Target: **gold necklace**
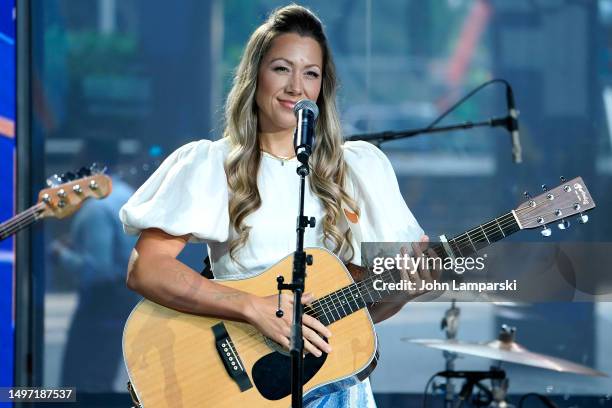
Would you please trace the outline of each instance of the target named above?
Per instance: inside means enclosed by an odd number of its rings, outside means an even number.
[[[279,160],[284,167],[284,163],[291,160],[297,156],[295,154],[291,156],[282,156],[276,155],[265,150],[261,149],[260,150],[260,151],[266,154],[275,159]]]

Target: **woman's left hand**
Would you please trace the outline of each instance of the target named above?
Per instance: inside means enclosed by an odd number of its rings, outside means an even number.
[[[418,243],[411,243],[412,253],[411,258],[417,260],[422,257],[422,261],[414,264],[418,265],[416,270],[409,268],[400,268],[400,273],[402,279],[413,283],[414,290],[408,290],[408,295],[406,301],[411,300],[425,293],[430,292],[424,287],[432,283],[440,277],[441,271],[435,267],[436,262],[433,262],[435,268],[428,268],[430,262],[427,262],[427,259],[440,258],[433,249],[429,247],[429,237],[426,235],[422,235]],[[406,255],[410,256],[410,252],[407,247],[401,247],[400,252],[402,256]]]

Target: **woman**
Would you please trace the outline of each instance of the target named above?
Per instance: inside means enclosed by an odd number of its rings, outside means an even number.
[[[296,123],[292,107],[297,101],[306,98],[317,102],[320,112],[316,126],[317,141],[310,163],[311,170],[305,201],[306,215],[316,217],[317,226],[305,232],[305,246],[325,246],[347,262],[360,263],[360,241],[417,241],[423,238],[422,231],[402,199],[393,170],[385,156],[375,147],[363,142],[343,144],[335,102],[337,85],[333,61],[321,23],[313,13],[303,7],[292,5],[276,10],[252,35],[246,47],[227,100],[224,138],[215,142],[203,140],[185,145],[172,154],[121,210],[120,216],[128,233],[141,233],[128,267],[128,286],[153,301],[181,311],[249,322],[265,335],[289,348],[292,296],[285,293],[282,298],[284,318],[276,318],[277,296],[259,297],[235,290],[206,279],[176,259],[188,241],[207,242],[215,277],[229,279],[253,276],[268,268],[295,249],[295,223],[299,182],[295,171],[299,163],[294,156],[293,133]],[[368,380],[361,384],[310,402],[308,406],[375,406]],[[318,355],[334,352],[323,338],[332,336],[330,330],[313,317],[304,315],[305,350]],[[408,298],[398,303],[381,303],[370,308],[375,323],[389,317],[400,309]],[[304,303],[314,300],[310,294],[304,294]],[[428,280],[426,270],[419,277]]]

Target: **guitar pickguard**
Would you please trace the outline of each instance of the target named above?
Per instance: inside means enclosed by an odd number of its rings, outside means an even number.
[[[269,400],[278,400],[291,395],[291,377],[289,374],[291,371],[291,357],[285,354],[277,352],[273,352],[262,357],[255,363],[252,369],[251,377],[257,389],[263,397]],[[321,369],[327,358],[327,354],[324,352],[320,358],[308,353],[304,359],[304,385]]]

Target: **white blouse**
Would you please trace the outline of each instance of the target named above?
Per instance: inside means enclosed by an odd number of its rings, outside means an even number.
[[[238,236],[229,223],[228,204],[228,188],[223,164],[229,151],[229,140],[222,139],[217,141],[201,140],[184,145],[171,154],[120,210],[119,215],[127,234],[137,234],[148,228],[158,228],[174,236],[191,234],[190,242],[204,242],[208,245],[214,276],[221,279],[244,278],[258,274],[295,250],[296,240],[295,226],[298,208],[299,178],[295,172],[299,164],[296,158],[284,161],[263,152],[257,181],[262,203],[260,208],[245,218],[245,223],[252,227],[246,245],[235,253],[239,264],[230,259],[228,241]],[[423,232],[402,198],[394,171],[387,157],[377,148],[367,142],[345,142],[344,157],[349,169],[349,190],[356,200],[361,212],[357,225],[353,225],[352,243],[355,253],[351,262],[361,264],[360,242],[417,242]],[[308,181],[305,202],[305,215],[316,217],[316,228],[307,228],[305,234],[305,247],[324,247],[322,223],[324,210],[318,198],[310,191]],[[349,222],[344,219],[340,229],[347,230]]]

